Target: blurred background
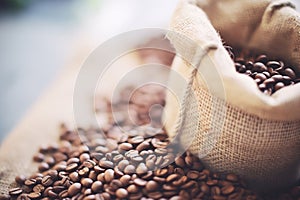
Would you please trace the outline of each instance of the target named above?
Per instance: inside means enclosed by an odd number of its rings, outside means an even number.
[[[95,48],[103,41],[125,31],[142,28],[153,27],[166,28],[173,11],[177,3],[176,0],[88,0],[0,0],[0,92],[1,96],[0,101],[0,144],[4,138],[22,118],[42,93],[51,83],[67,63],[85,46],[89,48]],[[297,0],[293,0],[297,7],[300,8],[300,2]]]
[[[0,143],[4,138],[22,118],[42,93],[58,75],[60,72],[80,50],[85,46],[89,49],[95,48],[103,41],[125,31],[148,27],[166,27],[177,2],[173,0],[155,1],[142,0],[31,0],[0,0],[0,92],[1,96],[0,101]]]

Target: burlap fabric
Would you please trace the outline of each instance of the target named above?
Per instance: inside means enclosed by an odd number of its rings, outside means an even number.
[[[237,173],[258,190],[265,190],[286,187],[295,183],[300,176],[300,84],[295,85],[281,89],[271,96],[266,95],[259,91],[255,83],[251,78],[236,72],[234,64],[224,47],[221,38],[235,48],[253,49],[260,53],[266,53],[271,56],[288,61],[296,66],[296,70],[299,71],[300,23],[299,15],[290,3],[284,1],[254,0],[243,0],[193,1],[181,0],[171,21],[170,30],[168,37],[176,49],[177,55],[173,63],[173,69],[186,79],[186,85],[176,86],[176,79],[171,74],[169,87],[173,89],[173,93],[177,94],[177,99],[170,91],[167,96],[165,112],[165,125],[169,135],[173,137],[177,135],[181,140],[182,144],[200,157],[207,166],[216,171]]]

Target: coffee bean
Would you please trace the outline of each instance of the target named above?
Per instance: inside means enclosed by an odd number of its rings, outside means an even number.
[[[70,164],[66,167],[66,171],[69,172],[71,172],[77,169],[78,165],[77,163],[72,163]]]
[[[131,174],[135,173],[136,170],[134,166],[133,165],[129,165],[125,167],[124,172],[127,174]]]
[[[141,186],[142,187],[146,185],[147,183],[148,182],[144,180],[139,178],[134,179],[133,181],[137,186]]]
[[[59,152],[55,152],[57,153],[53,154],[53,156],[56,162],[64,161],[67,160],[67,156],[63,153]]]
[[[99,163],[100,167],[107,168],[105,169],[109,168],[111,169],[115,166],[114,165],[111,161],[104,160],[100,160]]]
[[[44,162],[43,162],[38,166],[38,170],[41,172],[43,172],[49,169],[49,167],[48,163]]]
[[[157,182],[152,180],[151,180],[147,182],[146,186],[146,190],[149,192],[157,190],[159,186]]]
[[[64,198],[68,197],[69,193],[68,195],[68,190],[65,190],[61,191],[58,195],[60,199],[64,199]]]
[[[177,174],[170,174],[166,179],[167,182],[172,182],[178,179],[179,177],[179,175]]]
[[[237,182],[239,179],[237,175],[233,174],[228,174],[226,177],[227,180],[233,182]]]
[[[33,191],[38,193],[42,193],[44,191],[45,187],[41,184],[37,184],[37,185],[33,187]]]
[[[53,182],[53,181],[50,175],[45,175],[47,176],[43,177],[42,182],[41,182],[43,186],[46,186],[44,187],[50,186]]]
[[[227,198],[223,196],[217,195],[213,195],[212,198],[214,200],[226,200]]]
[[[113,160],[115,162],[119,162],[124,159],[124,156],[120,154],[119,154],[115,156],[114,155]]]
[[[267,70],[267,68],[264,64],[260,62],[256,62],[255,64],[254,62],[253,69],[253,70],[258,72],[262,72]]]
[[[153,173],[157,176],[158,176],[162,177],[166,175],[167,175],[168,171],[169,170],[164,168],[162,169],[158,169]]]
[[[65,186],[59,185],[58,185],[51,187],[52,189],[51,190],[56,193],[59,193],[65,189]]]
[[[69,174],[69,177],[71,181],[75,182],[79,181],[79,174],[76,172],[71,172],[73,173]]]
[[[142,136],[136,136],[132,138],[129,138],[128,141],[132,144],[138,144],[143,142],[144,141],[144,137]]]
[[[122,151],[122,150],[125,151],[131,150],[133,148],[132,144],[128,143],[125,142],[125,143],[120,144],[119,146],[119,150]]]
[[[74,157],[69,159],[68,158],[67,165],[69,165],[73,163],[79,163],[80,162],[79,158]]]
[[[18,175],[20,176],[16,176],[15,179],[16,183],[21,184],[19,185],[23,185],[26,179],[27,178],[23,175]]]
[[[25,181],[25,185],[28,186],[32,186],[36,184],[36,180],[34,179],[28,179]]]
[[[128,195],[127,189],[126,191],[124,188],[119,188],[116,192],[116,196],[121,199],[123,199],[127,197]]]
[[[143,141],[143,142],[139,144],[136,148],[136,150],[140,151],[144,150],[149,149],[150,145],[150,143],[146,141]]]
[[[83,163],[85,161],[90,159],[90,155],[87,153],[82,153],[79,158],[80,162]]]
[[[9,190],[9,194],[13,196],[21,195],[20,194],[24,191],[22,189],[17,187],[18,188],[13,188]]]
[[[140,175],[145,174],[148,172],[148,168],[147,167],[144,163],[140,163],[137,168],[136,171],[136,173]]]
[[[203,183],[200,187],[200,190],[206,194],[208,194],[210,191],[209,186],[207,184]]]
[[[90,169],[95,168],[93,167],[97,164],[92,160],[87,160],[83,162],[82,165],[82,166],[86,167]]]
[[[107,169],[104,174],[104,177],[105,181],[109,183],[110,182],[114,179],[114,170],[110,169]]]
[[[229,185],[224,187],[221,189],[222,194],[227,195],[232,194],[230,193],[234,192],[235,189],[233,185]]]
[[[161,192],[157,191],[153,192],[149,192],[148,194],[148,198],[149,197],[153,199],[160,199],[163,195]]]
[[[137,193],[139,190],[138,186],[134,185],[129,185],[127,188],[128,192],[131,193]]]
[[[205,183],[209,186],[214,186],[218,184],[218,180],[209,180]]]
[[[31,192],[33,193],[29,193],[28,196],[30,199],[39,199],[41,197],[41,193],[35,192]]]
[[[275,69],[282,67],[281,66],[281,64],[277,61],[269,61],[267,64],[267,66],[272,68]]]
[[[44,155],[41,153],[37,153],[33,156],[33,160],[36,162],[40,162],[44,161]]]
[[[81,188],[82,187],[80,183],[75,183],[71,185],[68,189],[68,194],[71,196],[73,196],[80,192]]]
[[[92,184],[91,188],[94,193],[97,193],[101,191],[103,187],[103,186],[102,182],[98,181],[96,181]]]
[[[187,173],[187,177],[191,179],[198,179],[200,175],[198,171],[190,171]]]
[[[217,186],[213,186],[211,189],[211,193],[214,195],[221,195],[221,189]]]
[[[28,196],[27,194],[22,194],[18,196],[17,200],[31,200]],[[8,196],[7,200],[11,199],[9,197]],[[0,199],[1,199],[1,198],[0,197]],[[5,200],[5,199],[4,198],[4,200]]]
[[[296,75],[294,71],[290,68],[286,68],[284,71],[284,74],[288,76],[292,79],[295,79],[296,77]]]
[[[130,158],[132,159],[131,160],[136,163],[139,163],[143,161],[143,158],[140,156],[134,156]]]
[[[82,185],[82,186],[86,187],[90,187],[92,185],[93,181],[92,179],[88,178],[82,178],[80,182]]]

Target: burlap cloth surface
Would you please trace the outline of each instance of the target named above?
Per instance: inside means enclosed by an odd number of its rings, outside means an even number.
[[[255,188],[261,190],[284,188],[293,184],[300,178],[300,84],[284,88],[271,96],[261,93],[252,79],[235,71],[234,65],[223,45],[223,41],[236,48],[252,49],[259,53],[266,53],[270,56],[288,61],[294,65],[296,71],[300,71],[300,52],[300,20],[299,15],[288,1],[252,0],[241,1],[237,0],[181,0],[172,18],[168,37],[178,53],[171,67],[186,79],[186,84],[176,88],[177,100],[170,92],[167,96],[165,114],[166,128],[170,136],[178,134],[184,146],[189,148],[194,154],[199,155],[207,166],[216,171],[234,172],[242,176]],[[170,75],[170,88],[177,81]]]

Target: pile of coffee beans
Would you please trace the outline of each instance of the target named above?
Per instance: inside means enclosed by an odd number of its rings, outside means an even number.
[[[61,141],[61,145],[51,145],[40,148],[38,153],[33,157],[34,161],[39,162],[38,172],[28,177],[22,176],[18,176],[15,180],[21,186],[10,189],[9,193],[12,198],[23,199],[82,199],[86,200],[101,199],[202,199],[216,199],[220,200],[231,199],[258,199],[253,192],[246,189],[239,177],[233,174],[223,174],[213,173],[204,167],[199,159],[187,152],[181,155],[176,155],[174,149],[168,146],[170,142],[165,132],[148,126],[141,126],[124,129],[124,134],[117,139],[109,138],[105,138],[107,135],[100,130],[86,130],[80,129],[79,132],[67,130],[63,127],[63,131],[60,137]]]
[[[266,94],[271,95],[282,88],[291,85],[296,84],[300,82],[300,77],[293,69],[293,68],[282,61],[278,60],[271,59],[266,55],[253,56],[248,54],[239,54],[236,58],[233,53],[230,53],[235,63],[236,70],[240,73],[245,74],[249,76],[254,79],[258,86],[261,91]]]
[[[65,125],[61,125],[60,143],[41,146],[38,152],[33,156],[33,160],[39,163],[37,172],[27,177],[22,175],[16,177],[15,181],[20,186],[9,189],[9,196],[5,199],[41,199],[45,200],[54,199],[80,199],[84,200],[111,199],[176,199],[239,200],[244,199],[248,200],[263,199],[247,188],[244,182],[234,174],[225,174],[215,173],[204,167],[199,159],[188,152],[178,154],[178,144],[174,141],[170,141],[163,129],[154,127],[150,125],[134,125],[127,121],[123,121],[121,126],[115,123],[111,123],[101,129],[79,129],[75,131],[68,130]],[[133,97],[138,99],[148,94],[149,103],[163,105],[161,88],[147,86],[147,89],[156,88],[157,92],[141,89]],[[290,193],[281,195],[278,199],[300,199],[300,186],[295,186]],[[131,105],[141,105],[135,107],[135,111],[144,113],[138,110],[151,105],[142,105],[137,101],[129,97]],[[119,105],[118,113],[124,114],[123,120],[127,114],[121,110],[125,109],[123,97],[119,101],[114,103]],[[137,115],[137,120],[149,122],[150,118],[146,119]],[[105,102],[106,107],[111,107],[109,103]],[[112,112],[107,108],[108,113]],[[272,200],[277,199],[271,196]]]

